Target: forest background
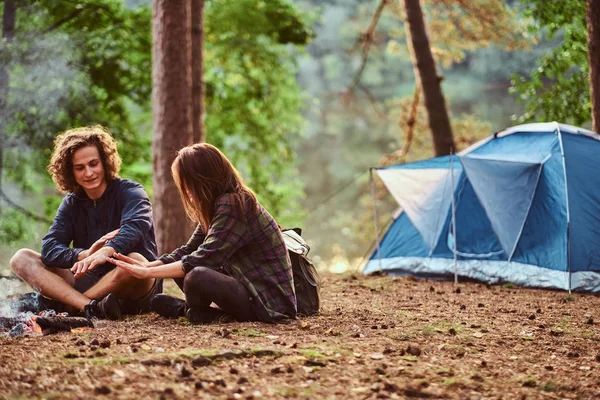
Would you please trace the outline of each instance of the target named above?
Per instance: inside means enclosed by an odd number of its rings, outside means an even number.
[[[413,161],[434,156],[426,108],[418,89],[400,1],[364,0],[207,0],[204,9],[205,140],[222,148],[283,227],[300,226],[312,248],[311,255],[320,268],[336,271],[357,270],[372,247],[375,235],[368,170],[384,163]],[[141,182],[153,197],[152,142],[152,0],[64,0],[6,0],[2,1],[3,40],[0,46],[0,276],[9,276],[8,259],[20,246],[37,250],[61,199],[45,170],[55,136],[68,128],[99,123],[109,128],[118,139],[124,162],[121,176]],[[526,121],[557,121],[592,128],[585,1],[497,0],[422,0],[421,5],[448,110],[457,150],[502,128]],[[380,188],[375,188],[381,227],[387,224],[395,204]],[[9,2],[15,6],[12,20],[5,7]]]

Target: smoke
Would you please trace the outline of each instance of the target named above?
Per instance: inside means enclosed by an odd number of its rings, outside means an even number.
[[[10,65],[10,88],[7,114],[9,126],[13,125],[12,134],[8,138],[18,142],[22,133],[29,142],[38,143],[56,133],[51,131],[54,126],[58,127],[69,117],[65,114],[74,106],[86,104],[90,99],[89,91],[90,87],[89,76],[81,71],[79,50],[74,46],[74,40],[67,34],[56,32],[37,34],[31,32],[24,34],[15,41],[15,49]]]
[[[19,280],[12,279],[6,278],[0,278],[0,317],[8,317],[12,318],[17,316],[18,312],[18,301],[12,299],[13,297],[22,293],[24,284]]]

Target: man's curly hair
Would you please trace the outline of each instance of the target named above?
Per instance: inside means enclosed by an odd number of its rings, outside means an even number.
[[[118,153],[116,142],[107,129],[99,125],[83,127],[68,130],[57,136],[54,142],[54,149],[50,163],[47,168],[59,190],[65,192],[76,192],[81,190],[74,177],[72,160],[73,154],[79,149],[91,145],[95,145],[98,149],[103,167],[105,172],[105,177],[108,183],[118,177],[121,164],[121,159]]]

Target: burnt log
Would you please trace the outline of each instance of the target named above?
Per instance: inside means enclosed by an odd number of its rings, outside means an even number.
[[[86,318],[80,317],[70,317],[52,316],[50,317],[39,317],[35,318],[35,321],[40,327],[44,332],[49,331],[69,331],[72,329],[84,327],[94,328],[92,321]]]

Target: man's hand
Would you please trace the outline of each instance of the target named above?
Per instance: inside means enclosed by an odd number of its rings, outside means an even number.
[[[84,275],[87,271],[92,270],[97,266],[106,263],[109,259],[115,252],[113,248],[109,246],[105,246],[95,252],[91,255],[87,257],[82,260],[75,263],[71,269],[76,279]]]
[[[78,256],[78,261],[82,261],[95,253],[99,250],[104,247],[107,241],[112,239],[118,234],[120,229],[116,229],[104,235],[95,242],[89,249],[81,251]]]

